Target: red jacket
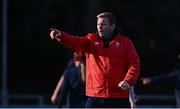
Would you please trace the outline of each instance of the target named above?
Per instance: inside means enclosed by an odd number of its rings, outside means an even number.
[[[139,75],[140,69],[140,61],[132,42],[126,37],[120,35],[120,34],[116,35],[114,39],[110,41],[109,45],[106,49],[102,40],[102,39],[98,37],[95,33],[90,33],[85,37],[78,37],[70,35],[64,32],[62,32],[62,34],[59,38],[59,42],[62,42],[64,46],[65,46],[75,51],[81,51],[85,52],[86,56],[86,95],[89,96],[93,97],[110,98],[128,98],[129,96],[129,91],[118,88],[118,84],[123,80],[125,80],[131,85],[135,85],[136,82]]]

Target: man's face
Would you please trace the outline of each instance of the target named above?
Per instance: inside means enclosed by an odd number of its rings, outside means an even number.
[[[97,28],[99,36],[103,38],[104,39],[109,39],[111,36],[114,30],[115,26],[115,24],[112,24],[112,26],[109,22],[109,19],[107,18],[98,18],[97,23]]]
[[[76,67],[79,67],[81,63],[81,61],[79,60],[75,60],[74,63]]]

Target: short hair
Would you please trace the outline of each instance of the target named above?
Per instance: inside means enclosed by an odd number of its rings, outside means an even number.
[[[74,52],[73,57],[74,57],[74,61],[82,61],[82,59],[83,57],[81,52]]]
[[[104,12],[99,14],[95,17],[100,18],[108,18],[111,25],[112,24],[116,24],[116,19],[114,15],[110,12]]]

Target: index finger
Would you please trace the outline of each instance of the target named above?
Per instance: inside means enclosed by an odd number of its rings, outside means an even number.
[[[57,34],[58,32],[59,34],[60,30],[53,28],[51,28],[51,30],[56,32]]]
[[[52,31],[56,29],[55,28],[51,28]]]

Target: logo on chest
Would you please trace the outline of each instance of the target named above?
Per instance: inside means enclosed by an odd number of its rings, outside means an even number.
[[[99,45],[101,43],[97,42],[94,42],[94,45]]]
[[[120,45],[120,43],[119,42],[115,42],[115,47],[117,47],[117,49]]]

